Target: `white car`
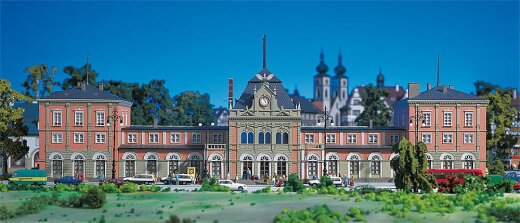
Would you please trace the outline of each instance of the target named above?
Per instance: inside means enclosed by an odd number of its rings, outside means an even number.
[[[339,187],[343,185],[342,180],[340,177],[332,176],[330,178],[335,186]],[[310,186],[315,186],[319,184],[320,184],[320,180],[318,179],[314,180],[310,180],[309,183]]]
[[[132,177],[127,177],[122,179],[125,181],[130,182],[138,184],[150,184],[155,183],[155,179],[153,175],[151,174],[139,174]]]
[[[236,183],[230,180],[219,180],[219,184],[222,185],[227,186],[231,188],[231,190],[242,191],[246,188],[246,185],[244,184]]]
[[[176,174],[178,175],[173,175],[171,178],[171,183],[175,185],[176,183],[177,176],[178,176],[179,182],[178,184],[181,185],[185,185],[190,184],[194,181],[192,177],[188,174]],[[169,182],[168,177],[162,177],[161,180],[164,184],[168,184]]]

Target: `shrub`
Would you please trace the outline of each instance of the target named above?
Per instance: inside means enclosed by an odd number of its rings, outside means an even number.
[[[87,191],[87,192],[83,194],[81,199],[82,203],[93,209],[101,208],[105,202],[106,198],[105,193],[101,190],[96,188],[92,188]]]
[[[231,188],[223,185],[219,185],[217,179],[215,178],[209,178],[211,179],[205,178],[201,187],[197,192],[209,191],[216,192],[229,192]]]
[[[105,183],[103,184],[99,187],[103,192],[108,193],[120,193],[121,191],[115,184],[111,183]]]
[[[0,192],[7,192],[8,190],[8,189],[7,185],[6,185],[2,183],[0,183]]]
[[[171,188],[169,187],[164,187],[163,189],[162,187],[162,192],[170,192],[171,190]]]
[[[27,199],[16,209],[15,213],[19,216],[29,214],[37,213],[44,207],[49,203],[49,197],[44,195],[41,195],[37,196],[31,197]]]
[[[133,183],[128,183],[121,185],[120,189],[122,191],[120,192],[127,193],[132,193],[138,191],[138,187],[137,184]]]
[[[4,220],[12,218],[15,216],[15,213],[11,210],[6,207],[7,206],[2,205],[1,207],[0,205],[0,220]]]
[[[274,222],[332,222],[347,222],[351,219],[347,215],[343,215],[339,212],[330,210],[326,204],[321,206],[314,206],[314,207],[301,210],[292,210],[284,209],[283,212],[275,216]]]
[[[170,218],[165,221],[165,223],[194,223],[196,222],[196,220],[188,219],[182,219],[182,222],[180,219],[177,215],[170,215]]]
[[[289,173],[288,179],[285,183],[284,187],[284,191],[287,192],[298,192],[304,189],[305,188],[302,182],[298,177],[296,174],[292,173],[290,175]]]
[[[319,188],[333,186],[334,184],[332,180],[331,181],[330,177],[326,176],[322,176],[321,178],[320,176],[320,184],[317,185],[318,187]]]
[[[252,192],[257,194],[262,193],[270,193],[271,191],[271,186],[268,186],[262,189],[259,189],[259,190]]]
[[[64,199],[60,201],[60,205],[64,207],[66,207],[79,208],[83,206],[82,196],[76,193],[72,193],[74,194],[70,194],[67,199]]]
[[[150,191],[154,192],[158,192],[161,191],[161,187],[160,187],[156,185],[153,185],[150,187]]]
[[[54,190],[59,192],[70,191],[75,191],[75,186],[69,185],[59,183],[54,185]]]
[[[85,193],[90,190],[94,188],[97,189],[98,187],[97,185],[91,184],[81,184],[77,186],[76,185],[76,190],[82,193]]]

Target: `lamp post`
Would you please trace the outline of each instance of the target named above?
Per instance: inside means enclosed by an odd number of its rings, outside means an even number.
[[[493,161],[495,158],[496,160],[497,154],[496,155],[497,151],[497,150],[495,138],[495,131],[497,127],[496,123],[493,121],[490,125],[491,132],[494,143],[492,150],[493,157],[494,158],[490,160]]]
[[[112,179],[115,179],[116,169],[115,153],[116,143],[116,124],[119,120],[121,125],[122,122],[123,124],[123,117],[118,115],[116,108],[115,106],[113,109],[112,115],[109,115],[107,119],[107,126],[110,127],[112,122],[113,124],[114,122],[113,129],[113,136],[112,155]]]
[[[207,162],[208,156],[208,139],[209,131],[206,127],[205,139],[204,150],[204,169],[203,178],[209,177],[208,176]],[[203,124],[202,123],[198,123],[199,127],[202,127]],[[212,121],[211,126],[214,126],[215,123],[214,124]]]
[[[317,120],[318,126],[322,120],[324,123],[323,139],[324,141],[323,145],[324,155],[323,172],[323,176],[325,176],[327,172],[326,167],[326,134],[329,123],[329,119],[330,121],[330,125],[332,125],[334,124],[333,117],[334,116],[330,115],[330,111],[328,111],[326,105],[324,108],[324,113],[321,115],[317,115]]]
[[[419,130],[419,121],[421,121],[421,126],[423,127],[427,126],[426,125],[425,115],[419,110],[417,106],[415,108],[415,115],[411,116],[410,117],[410,127],[414,126],[415,128],[415,142],[416,156],[417,160],[419,157],[417,157],[417,152],[419,151],[418,144],[419,136],[418,138]],[[415,172],[416,176],[419,176],[419,168],[416,168]],[[414,182],[414,190],[416,193],[418,190],[418,186],[417,184],[416,186]]]

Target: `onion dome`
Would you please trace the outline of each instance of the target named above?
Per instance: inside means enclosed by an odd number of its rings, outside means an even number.
[[[336,66],[334,70],[337,76],[342,76],[346,73],[346,69],[342,64],[342,57],[341,52],[338,57],[338,65]]]
[[[316,71],[321,75],[325,75],[328,70],[328,66],[324,63],[324,56],[322,51],[320,54],[320,64],[316,67]]]

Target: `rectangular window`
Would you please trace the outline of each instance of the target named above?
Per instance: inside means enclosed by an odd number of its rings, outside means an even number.
[[[391,144],[395,144],[399,143],[399,135],[391,135],[390,138],[390,142]]]
[[[201,143],[201,133],[192,133],[192,143]]]
[[[52,143],[62,143],[62,133],[52,133]]]
[[[180,133],[171,133],[171,143],[180,143]]]
[[[213,143],[223,143],[223,135],[221,134],[214,134],[213,137]]]
[[[159,133],[149,133],[149,143],[159,143]]]
[[[361,111],[359,110],[353,110],[352,115],[357,116],[359,116],[361,113]]]
[[[471,112],[465,112],[465,126],[473,126],[473,112],[469,111]]]
[[[84,143],[84,134],[82,133],[74,133],[74,143]]]
[[[137,134],[135,133],[129,133],[128,136],[128,143],[137,143]]]
[[[305,143],[308,144],[313,144],[314,142],[314,135],[312,134],[305,134]]]
[[[426,144],[430,144],[431,143],[432,135],[433,134],[427,133],[423,133],[422,136],[422,142]]]
[[[449,144],[453,142],[453,135],[451,133],[447,134],[449,133],[445,133],[444,135],[443,133],[443,143]]]
[[[61,110],[54,110],[56,111],[52,111],[53,116],[53,120],[52,125],[55,126],[61,126],[62,124],[62,114]]]
[[[474,142],[474,134],[464,134],[464,143],[467,144],[473,144]]]
[[[353,144],[357,143],[357,135],[355,134],[347,134],[347,143],[349,144]]]
[[[444,118],[443,120],[444,126],[452,126],[452,112],[444,112]]]
[[[334,134],[326,134],[326,143],[335,143],[336,141],[336,135]]]
[[[75,111],[74,119],[75,121],[75,126],[83,126],[83,111]]]
[[[431,112],[423,112],[424,126],[424,127],[428,127],[431,126]]]
[[[96,126],[104,126],[105,124],[105,115],[104,111],[96,111]]]
[[[95,143],[105,143],[106,141],[106,135],[103,133],[96,133],[95,136]]]
[[[378,143],[378,134],[369,134],[368,137],[368,142],[369,144],[373,144]]]

